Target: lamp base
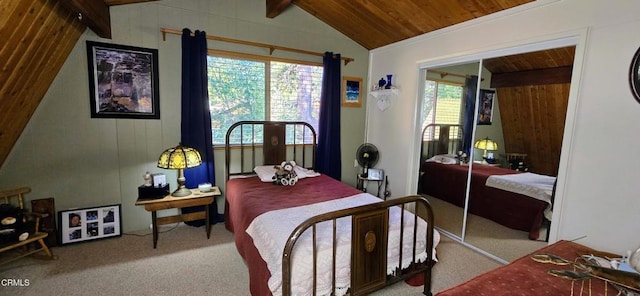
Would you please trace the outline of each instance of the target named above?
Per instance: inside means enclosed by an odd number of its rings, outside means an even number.
[[[187,188],[183,187],[174,191],[171,195],[171,196],[178,197],[182,197],[187,196],[192,194],[192,192]]]

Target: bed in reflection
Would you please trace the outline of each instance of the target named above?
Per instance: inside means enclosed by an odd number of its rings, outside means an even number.
[[[509,169],[477,163],[471,163],[471,175],[468,212],[493,221],[510,228],[528,232],[530,239],[535,240],[539,238],[542,224],[545,219],[550,221],[555,183],[555,177],[517,171]],[[465,207],[467,180],[469,173],[469,165],[460,165],[460,161],[456,158],[457,152],[462,150],[462,142],[463,134],[460,125],[438,124],[430,124],[423,129],[422,142],[422,160],[418,188],[418,193],[437,198],[462,208]]]
[[[503,182],[499,179],[491,186],[487,186],[487,181],[493,179],[497,176],[516,175],[536,177],[535,174],[525,173],[503,168],[474,163],[472,168],[469,197],[469,213],[484,217],[507,227],[528,232],[530,239],[539,239],[540,230],[543,220],[551,218],[551,208],[553,185],[552,177],[545,178],[545,189],[533,189],[522,183],[518,184],[518,179],[511,181],[507,178],[507,182]],[[467,177],[469,166],[443,163],[434,161],[425,161],[421,167],[420,185],[421,193],[440,199],[463,208],[465,204]],[[534,197],[515,192],[518,188],[526,188],[537,193],[540,197]],[[498,183],[513,183],[511,191],[497,188],[492,186],[502,187]]]

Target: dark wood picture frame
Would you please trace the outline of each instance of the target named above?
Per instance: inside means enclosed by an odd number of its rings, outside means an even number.
[[[342,106],[349,107],[360,107],[362,104],[362,78],[358,77],[352,77],[344,76],[342,86]]]
[[[638,48],[633,57],[630,68],[629,73],[629,80],[632,93],[635,99],[640,103],[640,48]]]
[[[159,101],[158,54],[157,49],[153,49],[113,44],[87,41],[87,50],[91,114],[91,118],[121,118],[144,119],[160,119]]]
[[[493,108],[495,97],[496,92],[494,90],[490,90],[480,89],[480,97],[478,101],[479,104],[478,109],[478,125],[491,125],[493,118]]]
[[[112,237],[118,237],[122,235],[121,208],[121,204],[113,204],[104,206],[89,208],[62,210],[58,212],[58,221],[60,228],[58,235],[58,241],[62,245],[87,241]]]
[[[40,218],[40,223],[39,227],[40,231],[50,234],[44,239],[48,247],[52,247],[57,246],[58,241],[57,238],[56,216],[55,205],[55,200],[52,196],[48,198],[37,199],[31,200],[31,211],[35,213],[46,214],[46,216]]]

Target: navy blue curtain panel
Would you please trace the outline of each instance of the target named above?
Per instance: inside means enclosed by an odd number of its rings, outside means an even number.
[[[471,149],[472,145],[472,137],[474,122],[476,99],[477,86],[478,80],[478,76],[473,75],[465,78],[465,109],[463,121],[463,143],[462,148],[465,153],[470,156]]]
[[[315,169],[319,172],[341,181],[341,152],[340,129],[340,112],[341,96],[340,92],[341,86],[341,59],[340,54],[334,54],[331,52],[326,52],[323,58],[323,62],[324,68],[320,104],[317,151]]]
[[[197,149],[202,157],[202,162],[200,166],[183,170],[186,180],[185,187],[190,188],[197,188],[199,184],[208,182],[215,185],[214,160],[212,145],[211,119],[208,96],[207,55],[206,32],[196,30],[193,37],[189,29],[183,29],[182,42],[182,66],[181,111],[181,143],[185,146]],[[210,209],[212,223],[218,221],[217,210],[214,202]],[[205,223],[203,222],[189,224],[197,227]]]

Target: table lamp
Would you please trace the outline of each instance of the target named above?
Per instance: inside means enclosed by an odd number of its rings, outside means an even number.
[[[177,169],[179,173],[177,179],[178,187],[171,195],[175,197],[181,197],[190,195],[191,191],[185,187],[185,179],[183,171],[185,168],[189,168],[199,166],[202,162],[200,154],[196,149],[182,146],[182,143],[175,147],[167,149],[160,155],[157,166],[160,168],[171,169]]]
[[[484,139],[482,139],[475,142],[474,147],[480,149],[484,150],[483,157],[483,162],[487,164],[486,158],[487,160],[487,151],[493,151],[498,150],[498,146],[496,142],[487,137]]]

